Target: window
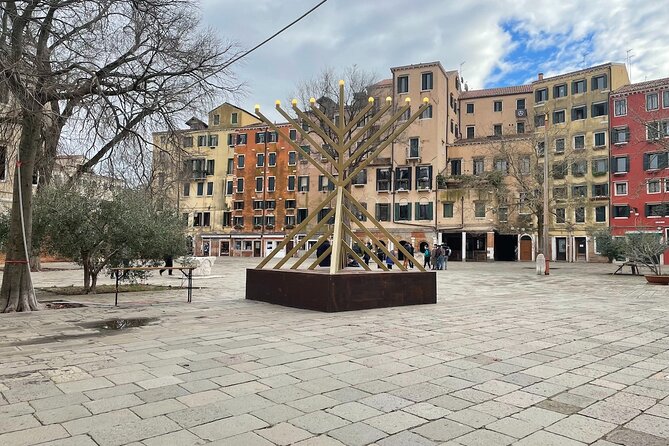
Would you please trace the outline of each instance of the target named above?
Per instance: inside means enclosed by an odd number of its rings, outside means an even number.
[[[226,195],[232,195],[233,193],[233,182],[232,180],[228,180],[227,182],[226,180]]]
[[[519,170],[521,174],[529,174],[530,172],[531,161],[529,156],[523,156],[519,158]]]
[[[585,175],[587,172],[587,161],[585,160],[581,160],[574,162],[572,165],[572,175],[577,177],[581,177]]]
[[[577,135],[575,136],[574,137],[574,142],[573,146],[575,150],[580,150],[585,148],[585,136],[583,135]]]
[[[295,129],[290,129],[289,132],[289,139],[292,141],[296,141],[297,139],[297,130]]]
[[[186,197],[190,196],[190,183],[184,183],[183,186],[183,196]]]
[[[611,133],[612,143],[615,144],[626,144],[629,140],[630,133],[628,127],[621,128],[616,128],[612,129]]]
[[[462,160],[460,159],[452,159],[454,160],[450,160],[450,175],[454,176],[458,176],[462,174]]]
[[[233,204],[233,209],[236,210],[243,210],[244,208],[244,201],[234,201]]]
[[[476,158],[474,159],[473,160],[473,169],[472,171],[474,175],[482,175],[484,172],[484,166],[485,168],[484,162],[484,158]]]
[[[389,169],[376,169],[376,191],[390,191],[391,170]]]
[[[669,90],[665,90],[664,92],[663,90],[663,108],[669,108]]]
[[[431,119],[433,116],[433,112],[432,105],[429,105],[421,114],[419,118],[420,119]]]
[[[431,72],[421,73],[421,91],[430,90],[433,88],[433,73]]]
[[[502,101],[494,101],[493,104],[493,111],[496,112],[502,112],[503,110],[503,108]]]
[[[537,103],[544,102],[548,100],[548,90],[547,88],[543,88],[535,91],[535,102]]]
[[[420,202],[415,204],[415,211],[416,215],[415,220],[433,220],[433,202]]]
[[[288,154],[288,164],[289,166],[293,166],[296,165],[296,161],[297,155],[295,151],[290,151]]]
[[[518,135],[519,134],[524,134],[525,132],[525,123],[523,122],[517,122],[516,127]]]
[[[267,132],[266,131],[264,132],[260,131],[255,134],[255,143],[257,144],[264,143],[265,141],[265,136]]]
[[[208,176],[214,175],[215,169],[215,160],[211,159],[212,160],[207,160],[206,165],[206,175],[210,175]]]
[[[543,114],[537,114],[539,115],[535,115],[534,120],[535,127],[544,127],[545,125],[545,115]]]
[[[599,206],[595,207],[595,222],[606,222],[607,207],[605,206]]]
[[[556,199],[563,199],[561,200],[567,199],[567,189],[564,185],[559,187],[554,187],[553,190],[553,197]]]
[[[254,216],[253,219],[253,226],[256,227],[261,227],[262,225],[262,220],[263,220],[262,216]]]
[[[659,108],[658,97],[658,93],[651,93],[646,95],[646,109],[647,111],[656,110]]]
[[[194,221],[193,226],[203,226],[207,227],[210,226],[210,212],[195,212],[194,215]]]
[[[417,166],[416,169],[416,190],[430,190],[432,187],[432,166]]]
[[[298,179],[298,191],[303,192],[309,191],[309,176],[299,176]]]
[[[576,94],[583,93],[586,91],[586,83],[585,79],[581,80],[577,80],[572,82],[572,94]]]
[[[469,139],[473,139],[475,136],[475,127],[473,126],[467,126],[466,129],[466,138]]]
[[[411,207],[409,203],[395,203],[395,221],[406,221],[411,220]]]
[[[308,216],[308,209],[304,208],[299,208],[297,211],[297,223],[299,224],[303,222]]]
[[[234,170],[234,158],[230,158],[227,161],[226,175],[232,175]]]
[[[645,204],[645,217],[656,217],[667,216],[669,213],[669,207],[666,203],[664,204]]]
[[[485,208],[485,203],[483,202],[475,202],[474,205],[474,209],[475,217],[478,218],[485,218],[486,209]]]
[[[566,119],[566,115],[565,110],[558,110],[560,111],[555,111],[553,114],[553,123],[556,124],[560,123],[564,123]]]
[[[443,204],[442,202],[443,216],[445,218],[453,218],[454,204],[453,202],[444,202]]]
[[[244,224],[244,217],[242,216],[234,216],[233,219],[233,225],[238,227],[242,227]],[[241,249],[241,244],[239,248],[236,249]]]
[[[630,211],[630,207],[627,205],[613,205],[613,217],[616,218],[625,218],[629,217]]]
[[[493,135],[496,136],[502,136],[502,125],[500,124],[495,124],[493,127]]]
[[[627,113],[627,100],[625,99],[617,99],[619,100],[614,100],[614,116],[625,116]]]
[[[409,88],[409,77],[406,75],[402,76],[398,76],[397,81],[397,93],[401,94],[403,93],[407,93]]]
[[[265,203],[265,209],[271,210],[275,210],[276,208],[276,201],[274,200],[266,200]]]
[[[419,146],[420,141],[418,137],[413,137],[409,139],[409,149],[407,155],[407,159],[415,159],[420,157],[420,144]]]
[[[561,224],[565,223],[566,219],[566,209],[564,208],[557,208],[555,209],[556,219],[556,223]]]
[[[291,227],[295,226],[296,222],[296,217],[293,215],[286,215],[285,218],[285,226],[287,227]]]
[[[592,174],[595,176],[600,176],[606,174],[608,171],[608,158],[602,158],[600,159],[593,159],[592,162]]]
[[[572,108],[572,118],[571,116],[572,121],[578,120],[582,120],[587,118],[587,109],[585,105],[581,106]]]
[[[270,152],[268,155],[268,166],[271,167],[275,167],[276,165],[276,160],[277,156],[276,152]]]
[[[608,102],[603,102],[599,103],[593,103],[592,106],[592,111],[591,116],[594,117],[603,116],[607,116],[608,114]]]
[[[257,158],[256,163],[256,167],[263,167],[265,163],[265,154],[263,153],[258,153],[256,154]]]
[[[648,140],[655,140],[661,138],[659,137],[667,136],[666,122],[655,121],[646,123],[646,131]]]
[[[645,153],[643,159],[643,164],[644,170],[655,170],[667,168],[667,153]]]
[[[508,222],[508,208],[506,207],[499,207],[498,210],[498,221],[502,223],[504,223]]]
[[[264,202],[261,200],[254,200],[253,203],[253,209],[256,210],[262,210],[264,206]]]
[[[267,188],[268,192],[274,192],[276,189],[276,179],[274,176],[271,176],[267,177]]]
[[[207,136],[205,135],[199,135],[197,138],[198,143],[198,147],[206,146],[207,142]]]
[[[543,141],[541,141],[537,143],[537,154],[539,157],[543,157],[545,152],[545,142]]]
[[[629,158],[626,156],[619,157],[612,157],[612,164],[611,168],[613,173],[625,173],[629,172]]]
[[[564,138],[560,138],[555,140],[555,153],[559,154],[564,153],[565,149],[565,142]]]
[[[585,223],[585,208],[583,207],[577,207],[575,210],[575,222],[578,223]]]
[[[213,195],[213,191],[214,183],[212,182],[208,182],[207,185],[207,195],[209,196]]]
[[[182,145],[185,147],[192,147],[193,145],[193,137],[191,136],[184,136],[182,139]]]
[[[526,106],[526,102],[525,99],[517,99],[516,102],[516,109],[519,110],[524,110]]]
[[[591,90],[602,90],[607,89],[608,85],[607,84],[607,76],[605,75],[598,75],[600,76],[596,76],[591,79]]]
[[[278,133],[275,131],[271,132],[267,132],[268,138],[268,142],[270,143],[274,143],[278,142]]]
[[[596,148],[601,147],[605,147],[606,145],[606,132],[595,132],[594,135],[594,147]]]
[[[608,197],[609,193],[609,187],[608,183],[605,183],[601,184],[593,184],[592,187],[592,197]]]
[[[615,191],[615,195],[618,196],[626,196],[628,193],[628,183],[626,182],[616,182],[615,184],[614,182]]]
[[[231,112],[231,124],[238,124],[239,118],[239,116],[237,112],[233,112],[232,114]]]
[[[333,190],[334,188],[334,183],[330,182],[328,178],[327,177],[323,175],[319,175],[318,184],[318,190],[321,191]]]
[[[411,190],[411,167],[396,167],[396,173],[395,190],[402,191],[406,191]]]
[[[239,193],[243,192],[244,190],[244,179],[242,178],[238,178],[237,181],[237,185],[236,192]]]
[[[208,138],[208,144],[210,147],[214,147],[218,146],[218,135],[209,135]]]
[[[508,173],[508,159],[499,158],[494,160],[494,170],[506,174]]]
[[[660,180],[656,179],[654,180],[648,180],[647,183],[647,193],[650,194],[660,193],[661,189],[660,188]]]
[[[247,134],[245,133],[241,133],[237,135],[237,145],[246,145],[247,143]]]
[[[203,196],[204,194],[204,182],[199,182],[197,183],[196,184],[196,192],[197,196]]]
[[[553,165],[553,178],[558,179],[564,179],[565,177],[568,173],[568,163],[566,162],[560,162]]]
[[[296,207],[296,200],[294,199],[287,199],[284,204],[286,209],[295,209]]]
[[[377,203],[375,206],[375,218],[379,221],[390,221],[390,204],[386,203]]]
[[[263,177],[256,177],[255,180],[255,190],[256,192],[260,192],[263,191],[264,181],[263,182]]]
[[[553,92],[554,98],[558,98],[567,96],[567,85],[565,84],[560,84],[562,85],[557,85],[553,87]]]
[[[296,177],[293,175],[289,175],[291,176],[288,176],[287,186],[287,190],[290,191],[295,191],[295,187]]]
[[[240,168],[244,168],[245,166],[245,155],[240,154],[240,155],[237,156],[237,167]]]
[[[365,185],[367,182],[367,169],[363,169],[353,178],[352,183],[354,185]]]
[[[583,185],[576,185],[572,186],[572,197],[574,198],[578,198],[587,197],[587,186]]]
[[[467,103],[466,106],[466,113],[469,114],[475,113],[474,112],[474,103]]]

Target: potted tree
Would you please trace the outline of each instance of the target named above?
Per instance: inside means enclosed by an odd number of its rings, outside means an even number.
[[[628,233],[626,237],[624,253],[629,260],[645,266],[650,269],[652,274],[645,275],[646,279],[649,283],[669,285],[669,275],[663,274],[660,259],[669,246],[660,233],[654,232],[639,232],[637,233]]]

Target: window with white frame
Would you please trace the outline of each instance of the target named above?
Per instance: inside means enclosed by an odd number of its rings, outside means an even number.
[[[659,108],[659,104],[658,100],[659,98],[658,93],[648,93],[650,94],[646,94],[646,109],[647,111],[656,110]]]
[[[611,130],[611,136],[613,144],[626,144],[629,140],[630,133],[628,127],[621,127],[619,128],[615,128]]]
[[[289,166],[293,166],[296,165],[297,155],[298,154],[294,151],[290,151],[288,154],[288,164]]]
[[[565,110],[557,110],[559,111],[554,111],[553,116],[553,120],[554,124],[563,123],[565,122],[566,118],[566,114]]]
[[[432,105],[428,105],[428,106],[421,114],[419,118],[420,119],[431,119],[433,116],[433,112]]]
[[[273,167],[276,166],[277,153],[275,152],[270,152],[268,155],[268,165],[269,167]]]
[[[595,132],[594,135],[594,146],[595,148],[599,147],[603,147],[606,146],[606,133],[607,132],[604,131],[600,132]]]
[[[629,172],[629,157],[625,156],[618,157],[612,157],[612,164],[611,169],[614,174],[619,173],[617,174],[625,173]]]
[[[421,74],[421,89],[422,91],[431,90],[433,89],[433,73],[431,72],[426,72]]]
[[[585,148],[585,136],[583,135],[575,135],[573,139],[574,143],[573,144],[573,148],[576,150],[580,150]]]
[[[398,76],[397,81],[397,93],[401,94],[403,93],[407,93],[409,88],[409,79],[408,75],[404,75],[402,76]]]
[[[661,192],[660,181],[659,179],[655,179],[651,180],[647,180],[647,193],[650,194],[654,194],[659,193]]]
[[[257,153],[257,158],[256,167],[263,167],[265,162],[265,157],[264,153]]]
[[[665,90],[664,92],[663,90],[663,108],[669,108],[669,90]]]
[[[625,99],[617,99],[615,100],[614,101],[614,116],[623,116],[627,115],[627,100]]]
[[[486,211],[484,202],[476,202],[474,203],[475,207],[474,211],[475,215],[475,218],[485,218]]]
[[[591,116],[594,117],[604,116],[608,115],[608,102],[602,102],[598,103],[593,103],[592,105]]]
[[[585,207],[579,207],[575,208],[575,222],[578,223],[585,223]]]
[[[565,152],[565,139],[563,138],[559,138],[555,140],[555,153],[560,154]]]
[[[298,191],[303,192],[309,191],[309,176],[299,176],[298,179]]]
[[[628,195],[628,183],[626,182],[617,182],[613,184],[615,188],[614,192],[616,196],[624,196]]]
[[[664,191],[665,193],[669,192],[669,178],[666,178],[662,181],[664,181]]]
[[[596,207],[595,208],[595,222],[602,223],[606,222],[607,208],[607,206],[598,206]]]
[[[416,169],[416,190],[430,190],[432,186],[432,166],[417,166]]]
[[[271,176],[267,177],[267,190],[270,192],[274,192],[276,189],[276,179],[274,176]]]
[[[502,101],[494,101],[493,104],[493,111],[496,112],[502,112],[503,110],[503,106]]]
[[[263,191],[263,177],[256,177],[255,180],[255,190],[256,192],[260,192]]]
[[[564,208],[556,208],[555,211],[555,221],[557,224],[561,224],[565,223],[566,219],[566,209]]]

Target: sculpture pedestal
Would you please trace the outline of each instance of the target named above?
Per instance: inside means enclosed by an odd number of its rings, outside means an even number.
[[[277,270],[247,269],[246,282],[246,299],[261,301],[291,307],[327,312],[335,312],[399,306],[436,303],[436,272],[365,271],[360,268],[342,270],[332,275],[326,270]]]

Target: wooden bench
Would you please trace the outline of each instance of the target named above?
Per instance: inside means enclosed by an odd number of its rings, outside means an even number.
[[[115,276],[115,306],[118,305],[119,281],[122,272],[129,271],[143,271],[166,270],[170,271],[179,270],[184,275],[187,280],[187,302],[192,303],[192,297],[193,271],[197,268],[194,266],[180,266],[174,267],[158,266],[156,267],[123,267],[111,268]]]
[[[635,262],[628,262],[621,263],[617,270],[612,274],[617,275],[621,275],[625,273],[623,271],[626,266],[630,267],[632,276],[633,275],[640,275],[639,268],[638,264]]]

